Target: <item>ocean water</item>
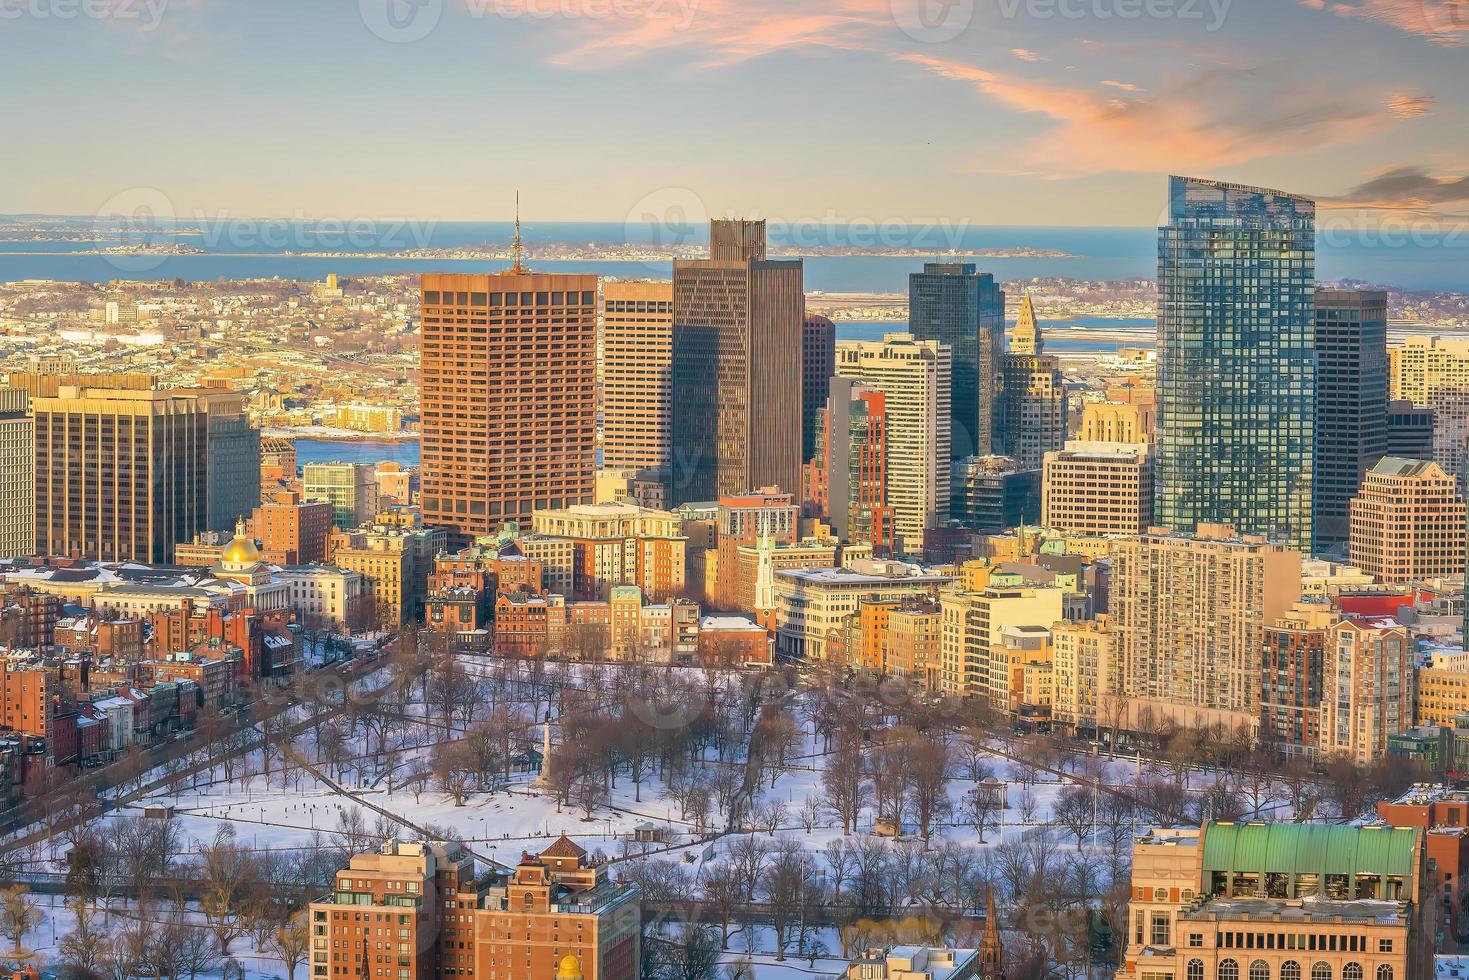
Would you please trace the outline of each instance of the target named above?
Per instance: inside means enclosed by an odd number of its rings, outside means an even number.
[[[420,448],[418,440],[369,441],[365,440],[344,441],[306,438],[294,440],[296,451],[298,468],[310,463],[331,462],[374,463],[390,461],[406,466],[419,466]]]
[[[178,240],[204,248],[208,254],[148,257],[72,254],[95,246],[85,241],[0,242],[0,281],[31,279],[86,281],[181,279],[188,281],[248,278],[318,279],[333,271],[343,276],[434,271],[495,271],[508,263],[352,255],[419,247],[448,248],[509,241],[512,228],[505,222],[359,223],[348,226],[307,222],[235,221],[189,229]],[[1155,231],[1149,228],[961,227],[915,226],[885,229],[775,225],[770,232],[773,244],[857,246],[880,245],[947,251],[1023,248],[1056,250],[1070,257],[973,258],[982,269],[1007,281],[1056,276],[1096,280],[1153,277],[1156,263]],[[1469,291],[1469,233],[1398,233],[1332,228],[1319,235],[1317,273],[1322,282],[1349,279],[1413,289]],[[578,223],[529,223],[523,228],[533,265],[546,270],[633,277],[669,277],[669,262],[535,262],[536,243],[647,242],[702,242],[704,229],[654,224]],[[922,268],[923,257],[818,255],[806,259],[806,289],[816,292],[898,292],[906,290],[908,273]],[[77,219],[68,227],[78,234],[89,234],[90,220]],[[297,252],[338,252],[338,257],[308,257]],[[158,240],[151,231],[129,240]]]

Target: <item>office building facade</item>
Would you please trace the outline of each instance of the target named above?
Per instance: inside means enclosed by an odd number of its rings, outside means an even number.
[[[1366,473],[1388,450],[1388,359],[1386,341],[1387,293],[1379,291],[1318,288],[1315,295],[1317,382],[1315,488],[1315,544],[1318,549],[1338,546],[1346,542],[1349,531],[1348,508]]]
[[[607,282],[602,284],[601,357],[602,466],[606,469],[640,472],[647,470],[663,471],[669,464],[671,449],[672,364],[673,337],[672,284],[665,282]]]
[[[764,221],[715,221],[711,222],[711,248],[709,259],[675,260],[673,272],[673,444],[678,453],[667,476],[669,504],[706,500],[772,485],[799,494],[802,462],[802,374],[803,268],[801,260],[767,260]]]
[[[1158,397],[1157,520],[1164,526],[1189,532],[1199,523],[1231,524],[1244,534],[1264,534],[1306,551],[1311,545],[1315,441],[1315,204],[1309,199],[1273,190],[1175,176],[1170,179],[1168,223],[1158,230]]]
[[[456,547],[513,521],[528,525],[533,510],[592,503],[595,491],[597,276],[532,273],[518,264],[495,275],[427,274],[422,277],[420,498],[425,524],[446,529]]]
[[[979,273],[971,263],[925,263],[923,272],[909,274],[909,330],[917,340],[937,342],[949,347],[952,369],[949,416],[950,428],[949,446],[953,459],[993,453],[997,411],[1002,382],[1002,356],[1004,345],[1005,295],[989,273]]]
[[[892,508],[896,548],[903,553],[920,553],[925,529],[943,525],[949,518],[950,490],[950,399],[951,367],[949,347],[935,340],[919,340],[909,334],[887,334],[881,342],[842,342],[837,347],[837,373],[840,377],[866,381],[884,394],[887,423],[887,505]]]

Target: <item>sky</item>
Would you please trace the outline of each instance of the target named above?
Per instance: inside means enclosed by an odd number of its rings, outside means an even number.
[[[1211,177],[1310,194],[1344,221],[1428,224],[1469,220],[1469,0],[0,0],[0,213],[127,214],[142,206],[186,216],[500,220],[509,216],[516,190],[535,220],[648,220],[741,214],[788,222],[1144,226],[1159,224],[1169,172]]]

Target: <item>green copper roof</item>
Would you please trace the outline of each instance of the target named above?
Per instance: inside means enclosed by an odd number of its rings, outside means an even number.
[[[1271,873],[1399,876],[1409,880],[1414,874],[1418,831],[1411,828],[1364,827],[1311,824],[1249,824],[1217,823],[1208,825],[1204,837],[1203,867],[1206,873],[1215,871]]]

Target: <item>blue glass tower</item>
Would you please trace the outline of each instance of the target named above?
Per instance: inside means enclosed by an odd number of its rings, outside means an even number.
[[[923,273],[910,273],[909,332],[919,339],[938,341],[951,347],[952,367],[950,452],[953,458],[992,454],[996,407],[1000,393],[1006,296],[989,273],[978,273],[973,263],[925,263]]]
[[[1157,520],[1164,526],[1191,532],[1198,523],[1232,524],[1241,533],[1266,535],[1304,551],[1311,547],[1316,378],[1314,342],[1314,201],[1278,191],[1190,178],[1170,177],[1168,223],[1158,230],[1158,397]]]

